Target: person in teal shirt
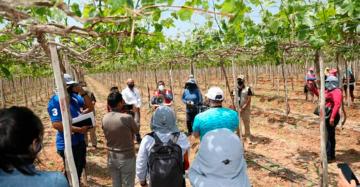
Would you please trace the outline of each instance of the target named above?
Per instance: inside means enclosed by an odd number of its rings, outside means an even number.
[[[224,99],[224,92],[218,87],[211,87],[205,96],[209,99],[210,109],[197,115],[195,118],[193,126],[193,135],[196,137],[200,137],[200,141],[204,135],[208,132],[215,129],[226,128],[234,132],[238,129],[239,125],[239,118],[237,112],[233,110],[226,108],[222,107],[222,103]]]

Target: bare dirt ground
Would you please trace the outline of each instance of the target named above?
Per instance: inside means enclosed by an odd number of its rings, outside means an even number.
[[[283,111],[285,104],[282,90],[278,93],[269,80],[258,80],[258,85],[254,88],[255,94],[252,105],[252,120],[251,129],[254,139],[252,145],[245,144],[245,154],[248,165],[248,174],[253,186],[318,186],[319,181],[320,153],[320,132],[318,122],[318,117],[312,114],[316,104],[304,100],[301,80],[295,83],[294,90],[290,89],[290,101],[291,113],[287,119]],[[107,155],[104,136],[100,124],[101,118],[106,112],[106,99],[109,88],[102,83],[88,76],[86,80],[90,88],[95,94],[97,98],[96,111],[98,143],[98,149],[89,146],[87,160],[88,186],[111,186],[111,181],[107,166]],[[337,163],[346,161],[359,177],[360,175],[360,124],[358,118],[360,111],[359,96],[353,108],[347,109],[348,119],[344,129],[338,128],[336,133],[337,143],[336,151]],[[32,109],[41,117],[46,128],[43,151],[41,152],[39,168],[46,170],[54,170],[59,171],[63,170],[62,161],[56,152],[55,143],[55,130],[51,128],[49,118],[46,110],[47,102],[42,102]],[[149,124],[151,113],[147,106],[145,87],[139,85],[143,93],[144,104],[141,110],[142,115],[141,124],[141,134],[144,135],[150,131]],[[185,131],[185,109],[180,99],[182,88],[175,88],[175,94],[177,115],[180,129]],[[336,163],[330,163],[329,168],[331,186],[336,186]],[[196,155],[197,145],[192,147],[190,155],[192,161]],[[123,83],[119,83],[118,87],[123,87]],[[206,89],[202,87],[202,94]],[[194,143],[199,141],[190,139]],[[355,95],[359,93],[359,87]],[[211,80],[215,83],[219,81]]]

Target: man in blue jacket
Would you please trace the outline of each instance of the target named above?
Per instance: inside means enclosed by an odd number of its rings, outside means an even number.
[[[93,111],[93,107],[91,103],[91,99],[81,87],[77,82],[75,82],[69,74],[64,74],[64,79],[66,83],[67,89],[70,99],[69,107],[71,116],[73,118],[77,117],[83,113],[85,113]],[[63,159],[64,165],[65,167],[65,153],[64,155],[65,146],[63,128],[61,111],[60,106],[58,93],[55,93],[50,99],[48,105],[48,111],[52,124],[53,128],[57,129],[56,140],[56,144],[57,152]],[[79,179],[86,164],[86,146],[84,136],[88,130],[89,127],[87,126],[78,127],[72,126],[71,129],[72,134],[71,139],[73,155],[76,168]]]
[[[202,103],[202,96],[200,91],[198,87],[194,78],[190,77],[190,79],[186,82],[184,91],[182,96],[182,100],[183,102],[186,106],[186,122],[188,131],[188,135],[189,137],[192,133],[192,128],[193,122],[195,117],[199,112],[198,106]]]

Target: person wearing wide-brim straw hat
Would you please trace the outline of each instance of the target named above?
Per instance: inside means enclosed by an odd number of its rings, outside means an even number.
[[[239,107],[240,117],[244,125],[245,131],[244,137],[247,142],[248,139],[249,143],[251,143],[251,135],[250,126],[251,106],[251,96],[253,96],[253,92],[252,92],[251,88],[245,85],[245,77],[244,75],[240,75],[237,77],[237,81],[238,97]]]

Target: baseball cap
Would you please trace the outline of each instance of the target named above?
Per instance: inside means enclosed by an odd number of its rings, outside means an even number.
[[[215,87],[211,87],[208,91],[205,96],[211,100],[219,101],[223,101],[224,99],[224,93],[221,88],[217,87],[213,86]]]
[[[241,74],[239,75],[238,75],[237,79],[241,79],[244,80],[245,76]]]
[[[67,86],[68,85],[77,84],[77,82],[73,80],[72,76],[68,74],[64,74],[64,80]]]

